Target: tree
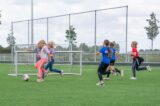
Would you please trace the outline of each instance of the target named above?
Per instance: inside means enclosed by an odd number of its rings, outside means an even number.
[[[79,46],[79,48],[85,52],[88,52],[89,50],[88,44],[87,46],[85,43],[81,43]]]
[[[13,45],[17,42],[15,42],[15,38],[12,34],[8,34],[7,41],[7,42],[9,45]]]
[[[13,50],[14,52],[14,47],[13,47],[16,42],[15,41],[15,36],[14,38],[13,33],[9,33],[11,34],[8,34],[7,40],[6,38],[8,44],[9,44],[12,57],[12,62],[14,59],[14,54]]]
[[[115,47],[118,52],[120,51],[120,45],[114,41],[113,40],[114,45],[114,49]]]
[[[69,42],[69,50],[72,51],[72,48],[74,47],[72,47],[75,42],[76,44],[76,39],[77,35],[76,37],[77,33],[75,32],[75,28],[71,25],[70,27],[69,25],[69,30],[66,30],[66,36],[65,36],[67,40],[65,40]],[[73,64],[73,60],[74,56],[71,52],[70,57],[71,64]]]
[[[139,52],[144,52],[146,50],[140,49]]]
[[[10,46],[9,46],[5,48],[0,45],[0,53],[11,53],[11,51]]]
[[[69,45],[73,46],[71,45],[77,42],[76,41],[77,35],[76,37],[77,33],[75,32],[75,28],[71,25],[69,28],[69,30],[66,30],[66,36],[65,36],[67,40],[65,40],[69,42]]]
[[[148,25],[150,26],[146,27],[145,28],[147,35],[148,39],[152,40],[151,41],[151,48],[153,51],[153,42],[155,38],[156,38],[159,33],[158,26],[157,24],[158,20],[156,19],[156,15],[152,12],[150,16],[150,19],[145,20],[150,24]]]

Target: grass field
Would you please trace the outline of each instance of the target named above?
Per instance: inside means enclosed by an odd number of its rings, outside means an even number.
[[[160,67],[153,67],[151,72],[145,71],[141,72],[137,72],[137,77],[138,79],[134,81],[129,79],[131,75],[130,67],[119,67],[124,70],[125,74],[123,78],[119,76],[111,76],[111,80],[105,82],[105,86],[102,87],[96,86],[98,79],[96,72],[98,66],[83,66],[83,76],[78,76],[68,75],[61,77],[57,75],[48,76],[43,83],[36,83],[36,76],[31,77],[29,82],[25,82],[21,80],[21,77],[12,77],[7,75],[9,72],[9,64],[0,64],[0,106],[160,106]]]

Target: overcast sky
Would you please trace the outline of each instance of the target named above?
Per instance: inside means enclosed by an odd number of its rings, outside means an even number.
[[[160,0],[34,0],[34,18],[38,18],[42,17],[59,15],[63,14],[70,13],[85,11],[99,9],[114,7],[127,5],[129,6],[128,33],[128,39],[129,41],[128,48],[130,51],[130,42],[134,40],[138,41],[139,45],[139,49],[149,49],[151,48],[150,44],[150,40],[148,40],[145,32],[144,27],[149,24],[147,24],[146,20],[152,12],[155,12],[156,16],[160,21]],[[10,29],[11,22],[26,19],[30,19],[30,0],[0,0],[0,10],[2,10],[2,17],[1,22],[2,20],[2,25],[0,25],[0,38],[1,40],[0,45],[5,46],[7,46],[6,39]],[[158,36],[155,40],[154,44],[154,48],[159,49],[160,49],[160,35],[158,35]],[[99,42],[104,39],[99,39],[98,42]],[[119,18],[119,20],[124,21],[123,19]],[[114,38],[110,39],[114,41]],[[104,36],[100,38],[105,38]],[[122,18],[125,14],[121,14],[123,15]],[[109,20],[111,19],[107,19],[105,20]],[[115,37],[116,41],[117,37]],[[114,22],[114,17],[113,20]],[[159,25],[160,27],[160,22]],[[121,32],[123,31],[118,31]]]

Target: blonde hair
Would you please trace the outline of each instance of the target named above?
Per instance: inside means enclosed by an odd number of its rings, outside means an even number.
[[[115,45],[115,43],[114,42],[110,42],[110,47],[114,47]]]
[[[49,41],[51,42],[48,42],[48,45],[52,48],[54,48],[55,43],[53,41]]]
[[[132,41],[132,45],[135,47],[137,47],[138,44],[137,41]]]
[[[43,40],[40,40],[37,45],[38,48],[41,48],[42,46],[42,44],[46,44],[47,43]]]

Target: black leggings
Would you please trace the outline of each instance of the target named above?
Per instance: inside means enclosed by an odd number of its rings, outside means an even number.
[[[136,70],[139,71],[147,70],[147,67],[145,66],[140,66],[141,64],[139,66],[138,61],[137,59],[133,59],[132,65],[132,69],[133,77],[136,77]]]
[[[109,65],[110,64],[108,64],[101,62],[99,65],[97,72],[98,74],[99,80],[102,81],[103,79],[102,75],[106,75],[106,73],[108,78],[110,74],[110,71],[106,71],[106,70]]]
[[[115,60],[111,60],[110,63],[111,66],[114,66],[115,64]],[[117,73],[121,73],[121,71],[117,68],[115,66],[115,70],[113,70]]]

